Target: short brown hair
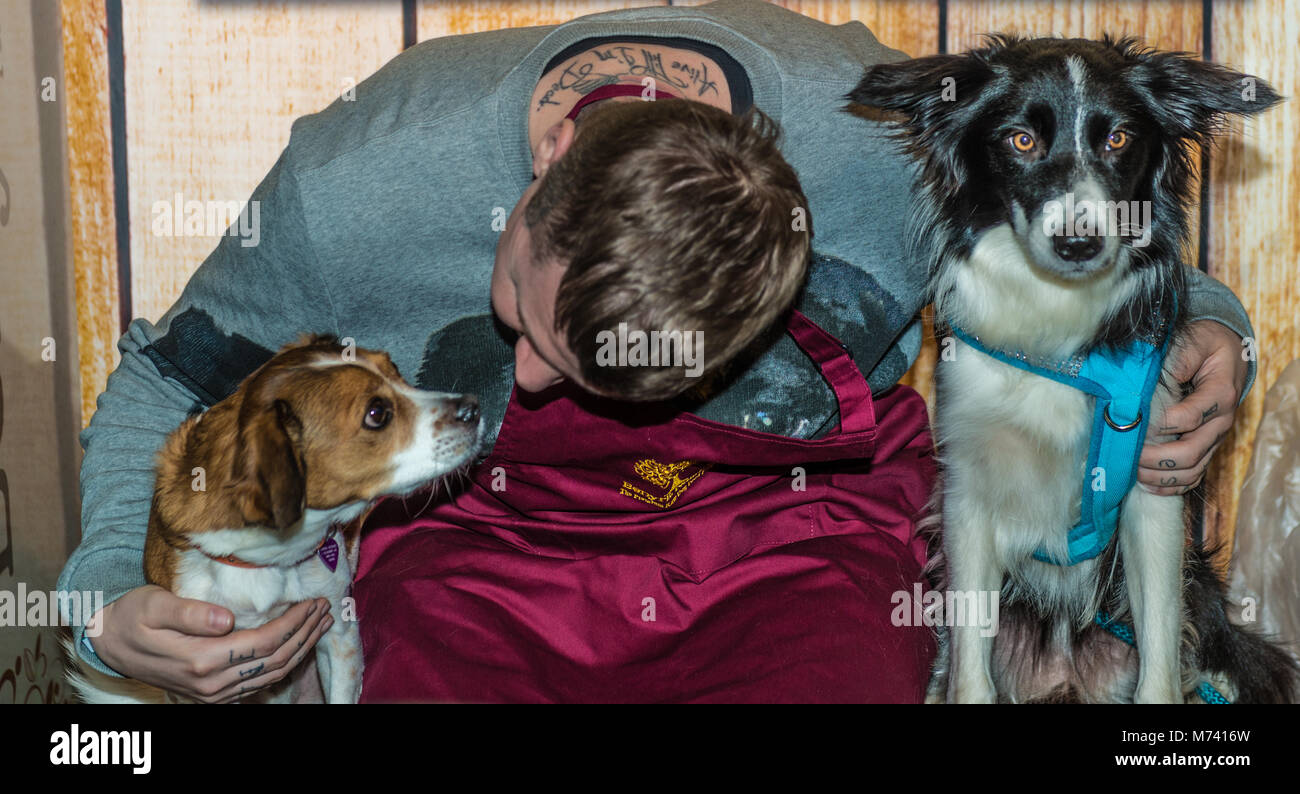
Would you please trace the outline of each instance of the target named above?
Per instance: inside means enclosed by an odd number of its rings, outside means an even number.
[[[713,372],[747,346],[789,307],[806,278],[812,231],[805,198],[796,174],[779,151],[779,126],[756,108],[740,117],[698,102],[672,99],[596,105],[581,118],[580,133],[563,156],[550,167],[525,211],[537,261],[566,265],[556,298],[555,322],[581,363],[583,377],[593,388],[631,400],[668,399],[696,385],[679,366],[598,366],[599,332],[614,331],[624,322],[630,330],[704,332],[706,371]]]

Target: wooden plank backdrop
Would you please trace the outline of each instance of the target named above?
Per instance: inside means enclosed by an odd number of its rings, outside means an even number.
[[[883,44],[913,55],[930,54],[937,51],[939,44],[939,18],[940,0],[772,0],[776,4],[804,15],[831,24],[841,24],[853,20],[862,21]],[[673,0],[673,5],[703,5],[709,0]]]
[[[624,8],[668,5],[667,0],[538,0],[514,0],[510,2],[495,2],[491,0],[463,1],[419,0],[416,12],[418,40],[450,35],[466,34],[515,27],[556,25],[584,15]]]
[[[200,6],[181,0],[162,2],[123,2],[123,15],[133,310],[136,316],[157,320],[176,299],[193,272],[214,248],[224,227],[206,236],[157,234],[156,203],[173,206],[177,195],[184,201],[244,202],[287,144],[293,119],[319,110],[387,62],[402,50],[402,12],[399,3],[206,3]]]
[[[285,145],[293,118],[317,110],[398,53],[412,21],[417,40],[515,26],[556,24],[581,15],[654,2],[633,0],[421,0],[404,8],[401,2],[320,3],[171,0],[160,2],[122,1],[132,314],[157,320],[217,241],[211,237],[161,236],[153,234],[154,204],[181,194],[185,200],[244,201]],[[782,0],[780,5],[829,23],[862,20],[885,44],[915,55],[966,49],[993,31],[1095,37],[1105,32],[1137,35],[1156,47],[1204,54],[1209,39],[1212,58],[1269,78],[1284,94],[1294,94],[1300,54],[1300,15],[1289,0],[1024,0]],[[1212,468],[1206,504],[1206,530],[1229,539],[1265,389],[1300,349],[1296,316],[1300,234],[1294,221],[1300,197],[1300,174],[1292,148],[1300,130],[1300,103],[1290,102],[1246,126],[1247,136],[1212,152],[1207,229],[1209,270],[1240,294],[1258,330],[1259,381]],[[83,420],[88,421],[107,374],[116,365],[117,271],[104,24],[106,0],[63,0],[74,243],[78,294]],[[931,396],[935,347],[932,338],[906,381]],[[1198,237],[1187,259],[1196,263]]]
[[[119,299],[116,244],[114,226],[115,209],[113,188],[107,43],[104,0],[67,1],[61,7],[70,205],[70,228],[73,252],[80,379],[80,403],[83,426],[93,414],[97,395],[103,391],[108,375],[119,363],[115,343],[121,333],[118,321]]]

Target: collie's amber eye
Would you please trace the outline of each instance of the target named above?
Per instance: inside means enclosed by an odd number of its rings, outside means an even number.
[[[382,398],[375,397],[368,403],[366,412],[363,418],[363,426],[368,429],[375,430],[381,429],[388,424],[392,416],[392,410],[388,401]]]
[[[1010,137],[1009,141],[1013,148],[1022,153],[1027,153],[1033,151],[1036,146],[1036,142],[1033,136],[1025,132],[1017,132]]]
[[[1122,130],[1114,130],[1107,139],[1107,151],[1116,151],[1126,146],[1129,140],[1128,133]]]

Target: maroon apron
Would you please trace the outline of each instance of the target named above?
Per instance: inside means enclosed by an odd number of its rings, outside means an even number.
[[[513,393],[491,457],[471,470],[467,490],[411,519],[409,503],[388,499],[370,515],[354,592],[366,657],[362,701],[920,702],[935,649],[929,628],[891,623],[900,590],[910,599],[926,553],[914,522],[926,502],[934,476],[926,406],[915,390],[899,385],[874,401],[865,379],[839,342],[796,311],[788,330],[833,388],[840,407],[841,427],[820,440],[793,439],[704,420],[692,414],[645,415],[653,406],[599,399],[568,387],[540,404],[527,404],[538,395]]]

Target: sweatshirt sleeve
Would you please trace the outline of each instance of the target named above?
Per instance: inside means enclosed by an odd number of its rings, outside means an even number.
[[[57,584],[61,591],[102,591],[105,605],[144,584],[143,549],[152,498],[155,456],[167,435],[185,419],[229,395],[242,380],[282,345],[304,332],[338,333],[327,285],[318,271],[290,158],[291,145],[250,197],[244,227],[238,220],[189,281],[180,298],[155,325],[137,318],[117,344],[122,359],[97,402],[97,410],[79,439],[85,452],[80,473],[82,540],[65,565]],[[87,663],[105,673],[113,674],[85,643],[85,615],[80,625],[73,625],[74,643]]]
[[[1192,272],[1189,282],[1188,320],[1212,319],[1222,324],[1244,339],[1254,339],[1254,332],[1246,311],[1234,293],[1225,285],[1196,268],[1189,268]],[[1248,375],[1238,405],[1243,401],[1250,390],[1256,377],[1256,360],[1252,355],[1248,359]]]

